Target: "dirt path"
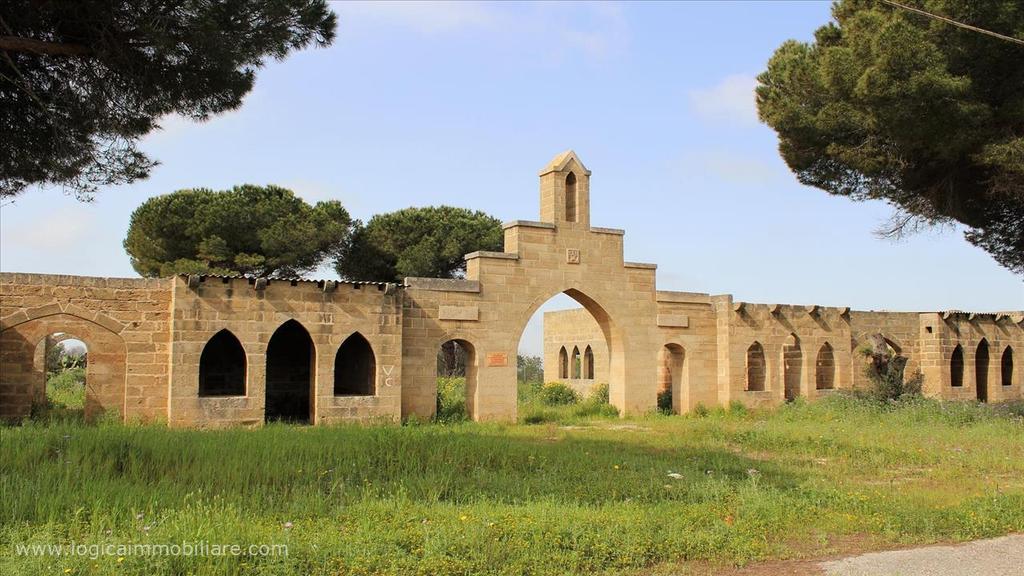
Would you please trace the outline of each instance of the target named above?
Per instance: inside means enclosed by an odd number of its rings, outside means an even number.
[[[933,546],[903,550],[871,553],[819,563],[822,573],[829,576],[1021,576],[1024,572],[1024,535],[1012,535],[1004,537],[947,546]]]
[[[827,558],[772,561],[748,565],[740,568],[708,564],[688,564],[672,574],[683,576],[1024,576],[1024,533],[997,538],[950,545],[935,545],[906,549],[849,554],[854,550],[875,547],[869,540],[860,541],[855,538],[837,542],[837,555]]]

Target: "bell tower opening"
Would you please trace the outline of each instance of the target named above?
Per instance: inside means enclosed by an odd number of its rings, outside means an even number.
[[[574,152],[569,150],[555,157],[539,174],[541,182],[541,222],[555,224],[565,224],[586,229],[590,227],[589,208],[589,180],[591,173],[582,163]]]
[[[571,171],[566,177],[565,182],[565,220],[568,222],[576,222],[577,218],[576,177]]]

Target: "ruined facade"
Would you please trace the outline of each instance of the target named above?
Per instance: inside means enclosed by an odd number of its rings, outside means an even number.
[[[623,230],[593,227],[590,222],[590,173],[573,152],[565,152],[540,171],[540,220],[505,223],[504,251],[469,253],[465,280],[409,278],[402,284],[184,276],[160,279],[116,279],[13,273],[0,273],[0,418],[14,421],[27,416],[44,395],[45,346],[51,334],[80,339],[88,346],[86,415],[194,426],[256,424],[278,419],[319,424],[432,416],[436,406],[436,355],[443,343],[456,339],[467,352],[467,407],[475,420],[512,420],[517,413],[516,354],[526,323],[544,302],[562,292],[575,299],[583,309],[545,314],[545,376],[585,391],[595,382],[608,382],[611,402],[627,415],[652,411],[659,391],[670,387],[676,412],[738,401],[751,406],[770,406],[798,396],[807,398],[864,385],[863,364],[855,349],[872,338],[881,338],[924,374],[926,394],[940,398],[997,401],[1023,398],[1024,360],[1014,363],[1014,351],[1024,351],[1024,313],[860,312],[846,308],[738,303],[731,296],[656,290],[656,265],[623,261]]]

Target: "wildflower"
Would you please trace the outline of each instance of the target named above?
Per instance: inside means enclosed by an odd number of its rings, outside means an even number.
[[[73,570],[70,568],[66,568],[64,571],[65,574],[69,573]]]
[[[136,520],[140,520],[143,518],[143,514],[141,513],[137,513],[135,517]]]
[[[290,521],[288,521],[283,524],[284,529],[286,529],[287,530],[292,528],[293,527],[293,523]]]
[[[683,475],[679,473],[673,472],[668,472],[668,477],[675,479],[682,479]]]
[[[616,464],[616,465],[613,466],[613,469],[618,470],[620,469],[620,466]]]
[[[760,472],[756,469],[752,468],[747,470],[747,475],[751,478],[757,478],[760,474]]]
[[[121,556],[117,558],[117,562],[120,563],[124,562],[125,558],[122,556]]]
[[[466,521],[468,518],[469,517],[465,515],[461,515],[460,518],[461,521]]]

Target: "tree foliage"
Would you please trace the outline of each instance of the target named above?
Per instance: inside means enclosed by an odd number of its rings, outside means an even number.
[[[411,208],[373,216],[365,225],[357,222],[351,239],[336,262],[336,270],[341,277],[352,280],[401,281],[406,277],[434,277],[449,278],[461,276],[465,270],[464,255],[477,250],[501,250],[503,237],[500,221],[482,212],[447,206]]]
[[[350,237],[351,220],[345,208],[337,201],[319,202],[312,207],[289,190],[275,186],[242,185],[226,192],[206,189],[187,189],[149,199],[133,212],[124,246],[136,271],[143,276],[152,277],[184,273],[295,277],[315,269],[324,259],[337,254]]]
[[[31,184],[57,184],[85,199],[100,185],[125,183],[146,177],[155,163],[136,148],[137,140],[157,127],[160,117],[175,113],[198,121],[239,106],[253,86],[256,72],[268,58],[282,59],[292,50],[331,44],[337,21],[324,0],[50,0],[5,0],[0,7],[0,130],[3,152],[0,156],[0,198],[16,196]]]
[[[908,358],[899,354],[889,347],[880,334],[872,335],[868,344],[860,348],[860,352],[868,361],[864,371],[871,385],[870,394],[878,400],[897,400],[905,396],[919,396],[922,390],[924,378],[919,370],[914,372],[909,379],[904,378],[905,368],[908,362]]]
[[[775,52],[759,79],[757,101],[760,118],[779,133],[781,154],[802,183],[857,200],[882,199],[898,208],[888,233],[898,235],[921,225],[958,222],[966,226],[966,239],[989,252],[1000,264],[1020,274],[1024,269],[1024,46],[957,27],[872,0],[841,0],[833,6],[833,21],[816,30],[814,42],[787,41]],[[907,4],[972,25],[1024,39],[1024,4],[1012,1],[977,2],[970,0],[906,0]]]
[[[517,354],[517,378],[519,382],[530,383],[543,382],[544,373],[543,370],[543,357],[535,355],[529,355]]]

